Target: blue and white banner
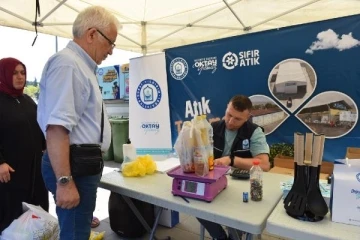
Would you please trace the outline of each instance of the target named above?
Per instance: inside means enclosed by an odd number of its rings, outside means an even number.
[[[137,148],[137,155],[143,155],[147,154],[154,155],[168,155],[172,148],[171,139],[170,121],[168,93],[165,58],[165,53],[131,59],[130,64],[129,76],[131,80],[129,88],[130,89],[129,98],[129,134],[132,144]]]
[[[358,105],[360,101],[360,26],[360,15],[346,17],[262,32],[170,49],[166,50],[166,67],[168,79],[172,137],[173,144],[183,122],[192,118],[194,114],[206,114],[209,121],[220,120],[224,115],[227,104],[231,97],[238,94],[248,95],[253,102],[252,121],[264,127],[269,144],[280,142],[292,143],[294,132],[312,132],[326,135],[324,159],[330,161],[345,156],[347,147],[360,147],[360,128],[358,122]]]

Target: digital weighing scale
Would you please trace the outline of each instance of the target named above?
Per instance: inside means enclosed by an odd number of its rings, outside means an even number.
[[[173,177],[172,194],[175,195],[198,199],[210,202],[224,189],[227,187],[227,179],[226,174],[230,167],[226,166],[217,166],[204,177],[198,176],[194,173],[184,173],[180,165],[178,167],[172,170],[167,173],[170,177]]]

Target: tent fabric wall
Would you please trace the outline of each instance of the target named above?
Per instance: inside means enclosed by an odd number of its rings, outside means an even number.
[[[180,1],[150,0],[117,1],[113,0],[46,0],[40,2],[41,14],[38,18],[36,25],[39,32],[68,38],[72,38],[72,23],[80,10],[93,5],[100,5],[110,10],[119,20],[124,25],[116,41],[116,47],[120,49],[138,52],[145,54],[149,53],[160,52],[165,49],[185,45],[234,36],[318,21],[356,14],[360,14],[360,1],[356,0],[278,0],[274,1],[264,0],[184,0]],[[0,25],[27,30],[35,31],[35,0],[1,0],[0,9]]]
[[[264,105],[270,100],[271,105],[277,104],[288,117],[277,125],[268,126],[267,140],[270,145],[279,142],[293,143],[294,132],[306,133],[310,131],[319,134],[325,134],[327,138],[325,145],[324,160],[329,161],[344,157],[346,152],[346,147],[360,147],[359,142],[358,106],[360,102],[360,84],[359,80],[360,72],[359,61],[352,61],[360,54],[360,13],[359,15],[294,26],[277,30],[273,30],[174,48],[166,50],[168,84],[172,132],[172,140],[175,141],[182,123],[191,119],[199,105],[204,109],[208,119],[212,121],[223,117],[229,99],[236,94],[244,94]],[[292,109],[287,105],[287,101],[273,92],[274,75],[279,65],[295,59],[313,72],[314,80],[310,79],[314,89],[307,96],[299,98],[292,98]],[[338,109],[356,114],[353,122],[334,122],[330,117],[332,109]],[[258,52],[258,56],[251,56],[246,60],[255,60],[259,63],[255,65],[250,61],[245,66],[240,64],[244,53]],[[180,75],[175,75],[173,67],[177,62],[183,63],[184,67]],[[345,108],[337,104],[333,105],[334,101],[344,101],[351,108]],[[200,63],[207,63],[208,59],[212,59],[214,63],[205,69]],[[324,42],[328,43],[328,39],[338,39],[339,44],[319,44]],[[320,104],[309,112],[303,113],[302,111]],[[344,42],[351,43],[345,50],[342,46]],[[328,116],[328,121],[321,122],[323,116]],[[324,34],[329,37],[319,39]],[[254,114],[253,119],[261,114]]]

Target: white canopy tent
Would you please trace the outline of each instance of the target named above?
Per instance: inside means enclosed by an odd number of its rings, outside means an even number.
[[[35,25],[36,0],[0,0],[0,25],[34,31],[36,24],[39,32],[68,38],[72,38],[72,23],[80,10],[92,5],[100,5],[110,10],[119,20],[124,25],[116,41],[117,48],[147,54],[161,51],[168,48],[249,33],[280,28],[305,23],[352,15],[360,13],[360,0],[354,0],[182,0],[178,1],[170,0],[45,0],[39,0],[41,13]]]

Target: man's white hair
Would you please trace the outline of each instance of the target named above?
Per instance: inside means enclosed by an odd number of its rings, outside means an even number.
[[[79,13],[73,24],[73,34],[74,38],[78,38],[82,37],[87,30],[91,28],[95,28],[100,30],[104,30],[110,26],[108,25],[114,24],[119,31],[122,27],[122,26],[118,20],[114,15],[104,8],[100,6],[92,6],[85,9]]]

